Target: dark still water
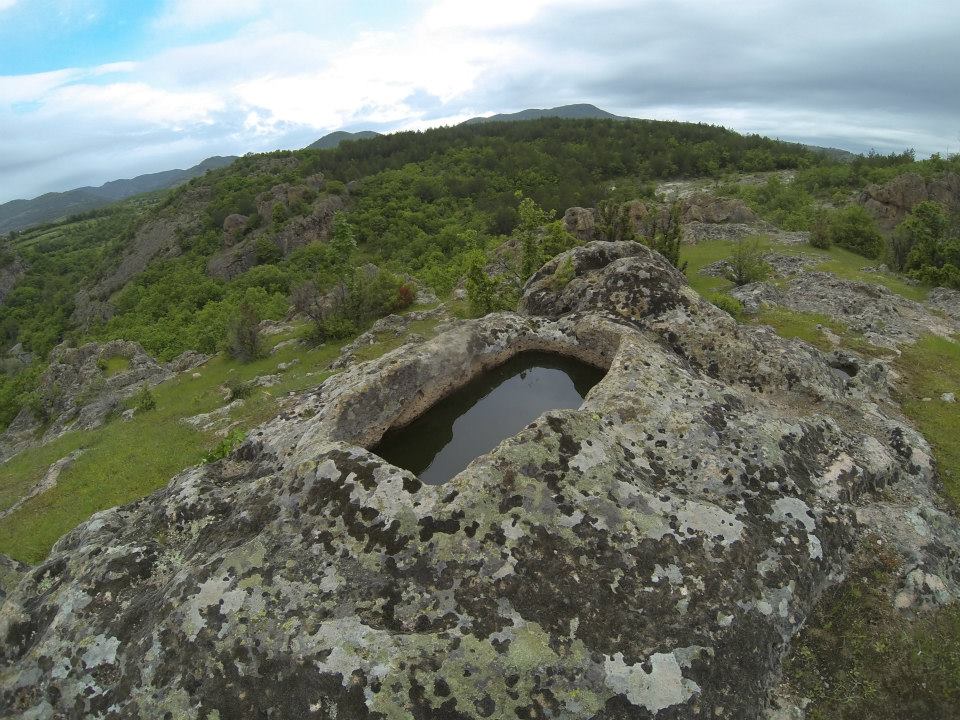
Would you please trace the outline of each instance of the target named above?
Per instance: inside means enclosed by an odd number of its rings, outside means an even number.
[[[372,451],[391,463],[411,471],[424,483],[439,484],[446,482],[462,470],[475,458],[493,449],[504,439],[514,435],[546,410],[579,407],[586,393],[603,378],[604,371],[560,355],[540,352],[525,352],[492,369],[436,404],[407,426],[388,432]]]

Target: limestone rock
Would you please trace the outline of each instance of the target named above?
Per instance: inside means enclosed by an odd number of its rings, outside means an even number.
[[[936,476],[928,444],[897,413],[884,385],[864,366],[852,378],[816,349],[737,322],[699,297],[661,256],[635,243],[592,243],[549,262],[527,284],[519,314],[505,313],[457,323],[440,336],[349,368],[290,400],[280,415],[253,431],[228,459],[183,471],[164,489],[138,502],[99,513],[60,540],[45,563],[28,571],[0,610],[0,703],[16,714],[125,717],[470,718],[562,717],[569,718],[758,718],[764,710],[784,649],[824,589],[841,577],[860,537],[878,522],[904,518],[890,541],[908,558],[903,587],[917,587],[915,568],[942,581],[944,593],[957,594],[956,556],[937,549],[960,547],[957,519],[933,512]],[[368,451],[387,429],[408,422],[457,387],[525,349],[561,352],[608,370],[578,409],[549,411],[441,486],[427,486]],[[567,261],[576,268],[573,280],[559,288],[552,276]]]
[[[731,294],[742,302],[750,312],[763,303],[780,305],[792,310],[824,314],[862,334],[874,345],[892,349],[904,343],[913,343],[926,333],[948,337],[960,331],[960,319],[932,311],[927,305],[904,297],[879,284],[844,280],[828,272],[808,271],[791,278],[783,289],[758,286],[766,284],[753,284],[734,289]]]
[[[4,554],[0,554],[0,604],[1,606],[7,594],[17,585],[28,570],[28,566]]]

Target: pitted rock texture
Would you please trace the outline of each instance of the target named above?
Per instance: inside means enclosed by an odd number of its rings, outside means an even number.
[[[0,609],[0,707],[12,717],[533,718],[756,718],[778,676],[780,655],[825,586],[839,579],[872,511],[903,516],[946,547],[959,541],[955,519],[932,513],[936,477],[926,442],[897,417],[878,372],[837,373],[821,353],[758,328],[744,328],[698,296],[660,255],[635,243],[593,243],[548,263],[527,285],[521,314],[500,314],[456,325],[433,340],[404,346],[376,360],[349,368],[292,401],[284,413],[255,430],[229,459],[184,471],[163,490],[139,502],[99,513],[59,541],[46,562],[30,570]],[[531,348],[565,353],[609,370],[578,410],[549,411],[443,485],[430,487],[364,449],[485,369]],[[908,590],[936,576],[951,596],[958,582],[919,546],[910,548]],[[560,289],[553,275],[569,258],[576,277]]]

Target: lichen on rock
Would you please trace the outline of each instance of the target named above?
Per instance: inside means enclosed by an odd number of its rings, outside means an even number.
[[[455,324],[437,337],[349,368],[293,399],[280,415],[256,429],[228,459],[182,472],[162,491],[130,505],[101,512],[60,540],[45,563],[29,570],[0,610],[0,707],[13,717],[582,718],[758,718],[778,677],[780,656],[825,587],[839,580],[866,527],[909,515],[911,521],[888,536],[905,557],[904,589],[914,594],[936,584],[924,602],[945,602],[960,590],[949,555],[929,547],[958,547],[957,520],[935,510],[936,473],[926,441],[899,417],[880,376],[836,372],[829,357],[806,345],[736,321],[700,298],[661,256],[640,244],[595,242],[550,261],[527,283],[520,310]],[[442,485],[428,486],[368,451],[388,429],[409,421],[468,380],[525,349],[566,353],[608,371],[579,409],[549,411]],[[561,289],[550,280],[559,263],[571,263],[575,277]]]

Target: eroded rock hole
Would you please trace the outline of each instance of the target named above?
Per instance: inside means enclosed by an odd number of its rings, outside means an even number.
[[[542,352],[523,352],[485,373],[437,403],[406,426],[389,430],[372,451],[394,465],[410,470],[425,484],[442,484],[464,469],[473,459],[493,449],[504,439],[514,435],[546,410],[579,407],[588,391],[603,378],[605,371],[566,356]]]

